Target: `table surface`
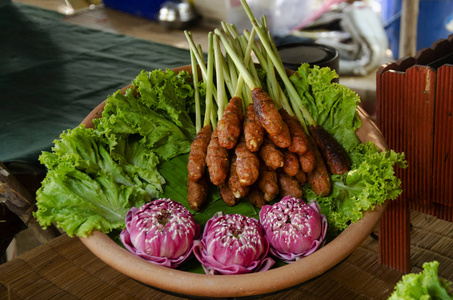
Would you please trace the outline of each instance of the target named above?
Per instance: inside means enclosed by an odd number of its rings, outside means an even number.
[[[0,265],[0,299],[170,299],[188,298],[187,296],[175,295],[147,286],[128,277],[107,265],[90,252],[78,238],[73,238],[63,235],[22,255],[11,261]],[[322,275],[296,287],[270,295],[264,295],[259,299],[387,299],[402,276],[401,272],[379,265],[377,255],[378,241],[371,236],[346,259]],[[439,274],[443,278],[453,282],[453,223],[446,222],[424,214],[412,212],[411,216],[412,230],[411,234],[412,272],[420,272],[423,262],[435,260],[440,261]]]

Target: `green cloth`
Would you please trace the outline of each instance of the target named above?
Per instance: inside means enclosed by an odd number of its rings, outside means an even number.
[[[143,70],[165,69],[190,64],[190,56],[189,51],[131,37],[91,29],[63,22],[64,15],[58,13],[21,4],[15,3],[0,8],[0,162],[23,162],[38,164],[38,158],[43,150],[50,150],[53,140],[59,137],[60,133],[67,129],[76,127],[92,109],[114,92],[127,85]]]

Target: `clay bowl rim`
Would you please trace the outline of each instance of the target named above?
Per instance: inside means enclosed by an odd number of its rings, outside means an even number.
[[[295,286],[321,275],[348,257],[372,232],[382,216],[387,205],[388,200],[382,206],[378,206],[372,211],[367,211],[362,219],[355,223],[350,225],[336,238],[309,256],[293,263],[263,272],[228,276],[198,274],[180,270],[168,268],[156,265],[134,255],[117,244],[105,234],[95,230],[89,237],[79,237],[83,244],[94,254],[108,265],[120,272],[134,279],[152,287],[177,294],[202,297],[241,297],[263,295],[287,289]],[[369,116],[362,108],[358,107],[358,113],[363,123],[356,133],[361,142],[372,141],[381,149],[388,149],[387,145],[382,134]],[[106,101],[102,101],[82,122],[86,127],[93,127],[93,119],[101,116]],[[171,69],[177,72],[184,70],[191,73],[191,65]],[[122,89],[123,93],[130,84]],[[294,72],[288,70],[289,75]]]

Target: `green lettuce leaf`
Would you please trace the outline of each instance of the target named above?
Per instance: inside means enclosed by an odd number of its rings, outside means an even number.
[[[425,262],[423,265],[423,271],[417,274],[413,273],[403,275],[401,280],[396,285],[394,291],[388,299],[391,300],[427,300],[431,299],[446,300],[453,300],[453,295],[451,292],[452,287],[444,280],[438,277],[438,272],[439,262],[435,261],[430,262]]]
[[[141,142],[158,155],[161,159],[166,160],[170,159],[182,153],[186,153],[190,151],[191,137],[186,135],[175,123],[148,107],[138,102],[134,95],[134,88],[132,87],[126,90],[125,95],[118,92],[109,97],[103,113],[102,118],[94,120],[96,130],[104,134],[110,141],[112,146],[110,151],[114,151],[118,138],[123,138],[131,134],[136,134],[142,137]]]
[[[100,172],[95,176],[91,176],[66,164],[62,164],[48,172],[37,194],[37,210],[35,214],[38,221],[44,228],[53,223],[60,227],[70,236],[88,236],[94,229],[103,232],[107,232],[124,226],[124,217],[131,206],[140,206],[150,200],[145,191],[140,188],[118,184],[113,175],[105,172]]]
[[[193,91],[185,73],[177,74],[171,71],[166,73],[159,70],[151,73],[140,72],[130,88],[126,90],[124,95],[119,91],[108,97],[102,116],[94,121],[95,128],[88,129],[81,126],[63,132],[55,142],[51,152],[43,152],[40,157],[40,162],[47,167],[48,172],[37,194],[37,210],[35,214],[42,227],[55,223],[70,235],[86,236],[96,229],[106,233],[123,228],[125,215],[132,206],[138,207],[162,194],[165,180],[157,168],[159,163],[189,152],[195,128],[186,111],[187,103],[192,101]]]
[[[302,64],[295,74],[289,78],[295,87],[304,105],[315,120],[316,124],[321,126],[332,135],[346,150],[350,150],[360,143],[355,133],[362,123],[356,110],[357,106],[360,102],[359,96],[350,89],[340,84],[331,82],[333,79],[338,77],[335,71],[326,67],[322,68],[315,66],[310,68],[308,64]]]
[[[195,136],[196,132],[194,125],[188,113],[194,109],[193,85],[189,82],[190,74],[184,71],[176,73],[168,68],[165,72],[159,69],[151,72],[142,71],[135,79],[132,83],[138,94],[138,101],[158,113],[167,117],[175,123],[178,127],[187,132],[193,140]]]

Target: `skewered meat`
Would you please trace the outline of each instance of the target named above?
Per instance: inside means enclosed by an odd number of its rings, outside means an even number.
[[[245,143],[245,139],[243,136],[235,147],[236,161],[236,172],[239,178],[240,183],[245,186],[251,185],[258,179],[259,173],[259,166],[260,164],[259,159],[256,153],[250,151],[247,147]]]
[[[343,174],[349,170],[351,166],[349,159],[345,151],[341,145],[334,139],[332,135],[327,132],[323,127],[318,125],[316,126],[310,126],[309,130],[311,134],[315,140],[329,169],[332,174]]]
[[[290,132],[285,122],[279,134],[275,135],[270,135],[268,134],[269,139],[277,146],[281,148],[287,148],[291,145],[292,141],[291,137]]]
[[[219,185],[220,194],[225,203],[229,206],[233,206],[237,204],[238,200],[238,198],[236,198],[231,190],[228,185],[229,184],[223,183]]]
[[[256,115],[261,124],[268,134],[273,136],[278,135],[281,131],[284,124],[281,116],[276,107],[274,102],[267,93],[261,88],[257,87],[252,90],[252,97],[254,105]]]
[[[289,151],[296,153],[300,155],[306,152],[308,148],[307,143],[307,136],[299,120],[294,116],[290,116],[286,110],[280,108],[280,113],[284,121],[288,126],[291,138],[291,144],[288,148]]]
[[[211,125],[205,125],[198,133],[191,145],[190,153],[188,159],[188,163],[187,167],[188,171],[188,178],[193,181],[198,181],[202,176],[205,172],[206,166],[206,158],[207,150],[210,140],[212,132],[212,128]]]
[[[220,146],[218,141],[217,130],[214,130],[211,136],[211,139],[207,149],[206,163],[207,163],[209,173],[211,182],[215,185],[219,185],[225,182],[229,169],[229,157],[228,152],[226,148]]]
[[[262,146],[261,146],[259,151],[259,155],[262,161],[268,166],[274,170],[278,168],[283,167],[284,163],[284,156],[282,152],[269,140],[265,139]]]
[[[252,185],[250,188],[250,190],[248,196],[249,201],[256,207],[260,208],[264,206],[265,204],[264,196],[262,192],[255,186],[257,185]]]
[[[312,148],[309,143],[309,145],[308,149],[304,154],[300,155],[299,154],[299,159],[302,170],[306,173],[308,173],[312,171],[316,166],[315,154],[313,153],[318,150],[316,149],[312,149]]]
[[[327,196],[330,192],[331,186],[330,175],[328,172],[327,167],[320,152],[318,151],[313,151],[316,167],[311,172],[307,173],[307,180],[311,185],[311,189],[319,196]],[[311,138],[309,143],[316,147],[315,143]]]
[[[204,174],[198,181],[194,181],[190,179],[187,180],[187,199],[190,206],[194,211],[199,211],[206,201],[208,195],[209,187],[208,183],[207,174]]]
[[[221,147],[228,149],[233,149],[237,142],[241,132],[242,126],[243,117],[242,112],[242,99],[238,97],[233,97],[228,103],[225,109],[222,117],[219,121],[216,128],[218,132],[219,143]]]
[[[253,104],[249,104],[246,110],[243,127],[245,139],[247,147],[250,151],[254,152],[258,151],[260,147],[263,142],[265,130],[264,129],[256,116]]]
[[[266,166],[261,166],[260,169],[260,176],[258,180],[258,187],[261,192],[262,192],[264,200],[267,202],[271,201],[279,194],[279,190],[278,179],[276,171]]]
[[[230,165],[230,171],[228,177],[228,185],[230,189],[236,198],[240,198],[245,197],[248,193],[249,189],[248,186],[245,186],[240,183],[239,177],[236,170],[236,156],[234,155],[231,160]]]
[[[279,173],[278,171],[279,194],[283,197],[288,196],[295,197],[301,199],[303,194],[302,190],[297,181],[294,177],[290,177],[285,173],[280,171]]]
[[[299,186],[303,187],[307,181],[307,177],[306,173],[304,173],[300,168],[295,176],[294,176],[297,181],[299,184]]]
[[[284,157],[284,161],[283,170],[287,175],[291,176],[295,176],[299,170],[300,164],[298,157],[296,154],[287,150],[283,150]]]

